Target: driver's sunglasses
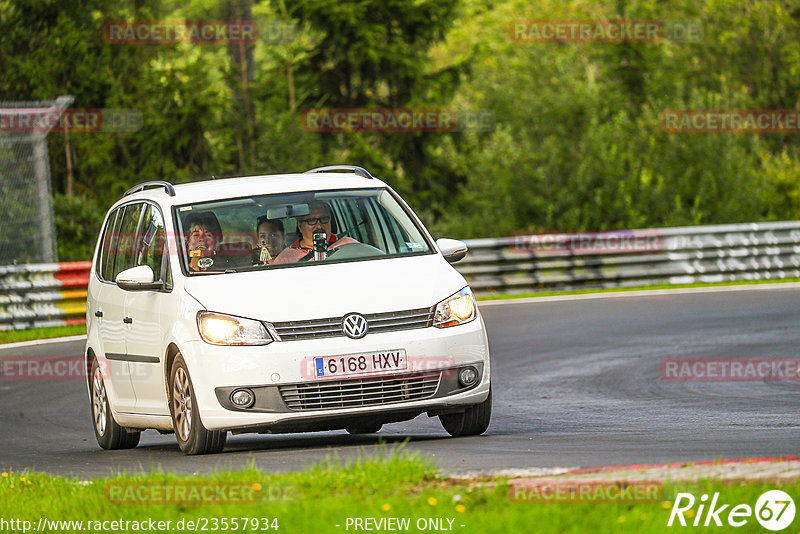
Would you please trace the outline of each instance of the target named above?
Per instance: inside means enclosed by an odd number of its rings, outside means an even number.
[[[318,223],[325,225],[329,223],[332,217],[329,216],[323,216],[325,217],[312,218],[304,219],[299,222],[309,225],[314,225]]]

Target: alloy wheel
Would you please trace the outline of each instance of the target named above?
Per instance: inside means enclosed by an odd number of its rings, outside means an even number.
[[[181,440],[187,441],[191,433],[192,409],[192,399],[188,376],[184,368],[178,368],[175,373],[172,399],[173,405],[173,411],[175,415],[176,430]]]
[[[100,367],[98,366],[95,370],[92,381],[92,397],[94,413],[94,421],[96,429],[99,435],[105,435],[107,420],[107,401],[105,388]]]

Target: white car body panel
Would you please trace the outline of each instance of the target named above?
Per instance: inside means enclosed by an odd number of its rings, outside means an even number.
[[[353,312],[365,314],[429,308],[468,285],[462,276],[449,265],[438,250],[426,255],[279,268],[260,271],[186,276],[181,269],[177,244],[168,237],[175,234],[172,206],[220,198],[328,189],[389,187],[379,180],[338,173],[321,173],[250,177],[177,185],[174,198],[159,188],[127,195],[108,210],[130,202],[146,200],[159,206],[164,217],[173,287],[170,292],[124,291],[115,284],[99,280],[95,273],[99,244],[96,248],[89,285],[87,311],[87,354],[93,353],[101,363],[107,363],[106,353],[120,353],[144,357],[149,361],[111,362],[114,378],[105,381],[115,422],[131,428],[173,429],[168,406],[168,349],[177,347],[186,362],[194,386],[196,401],[203,425],[210,430],[242,430],[280,422],[339,416],[385,413],[394,410],[418,410],[479,404],[488,397],[491,379],[488,340],[480,313],[470,323],[442,329],[433,327],[368,334],[359,340],[344,336],[296,341],[276,341],[264,346],[215,346],[200,339],[196,318],[199,311],[219,312],[272,323],[337,317]],[[483,370],[478,386],[444,397],[344,409],[271,413],[232,411],[222,406],[215,393],[217,387],[277,386],[316,380],[308,374],[308,360],[315,356],[344,355],[404,348],[410,361],[424,365],[427,371],[478,363]],[[410,208],[412,219],[419,225],[427,239],[434,242]],[[130,316],[134,322],[122,326],[121,317]],[[92,313],[102,307],[104,318],[96,318]]]

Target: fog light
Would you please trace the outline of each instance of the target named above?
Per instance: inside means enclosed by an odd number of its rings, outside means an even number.
[[[478,378],[477,370],[473,367],[465,367],[459,371],[459,375],[458,376],[460,384],[465,387],[471,386],[475,384]]]
[[[252,391],[248,389],[239,389],[234,391],[231,395],[231,399],[232,403],[238,407],[243,408],[248,408],[252,406],[255,400],[254,395]]]

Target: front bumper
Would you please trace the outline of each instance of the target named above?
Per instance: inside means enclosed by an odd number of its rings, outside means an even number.
[[[249,425],[244,428],[227,428],[234,431],[270,433],[330,430],[343,428],[361,423],[379,421],[383,424],[411,419],[422,413],[427,413],[431,416],[459,410],[459,405],[465,402],[462,394],[471,392],[480,386],[480,381],[469,387],[464,387],[459,384],[457,374],[460,367],[436,371],[438,377],[436,389],[427,398],[384,403],[376,402],[374,392],[371,397],[374,404],[366,406],[345,406],[337,408],[313,409],[317,402],[312,402],[310,407],[303,409],[291,409],[285,401],[285,387],[273,386],[259,386],[248,388],[256,395],[256,401],[250,409],[237,408],[231,401],[230,396],[238,387],[217,388],[216,393],[220,404],[227,409],[235,412],[248,413],[294,414],[294,417],[285,417],[272,423]],[[472,404],[484,401],[487,393],[465,396],[469,401],[465,404]],[[342,399],[350,398],[353,404],[352,394],[330,393],[335,397],[337,402],[346,403]],[[395,375],[386,377],[386,381],[403,382],[409,375]],[[470,367],[477,368],[481,377],[483,364],[475,364]],[[293,386],[288,386],[291,392]]]
[[[182,351],[192,378],[201,420],[207,429],[253,432],[286,432],[340,428],[367,418],[386,422],[401,421],[426,412],[431,415],[456,410],[485,400],[489,392],[490,372],[488,342],[481,317],[470,323],[446,329],[429,328],[372,334],[356,341],[346,337],[273,343],[263,347],[220,347],[197,341],[188,344]],[[290,406],[286,401],[286,390],[292,386],[330,384],[329,380],[317,381],[313,375],[313,357],[345,355],[404,348],[410,363],[409,370],[401,376],[439,372],[440,379],[434,392],[420,399],[410,395],[388,398],[386,402],[356,406],[346,402],[338,406],[306,404],[299,408],[296,402]],[[231,393],[238,388],[248,388],[256,395],[256,402],[250,409],[236,408],[230,400]],[[470,364],[479,370],[479,379],[476,385],[466,388],[458,383],[457,370]],[[400,376],[396,372],[375,375],[369,379],[387,379]],[[361,379],[357,376],[340,379],[344,382]]]

